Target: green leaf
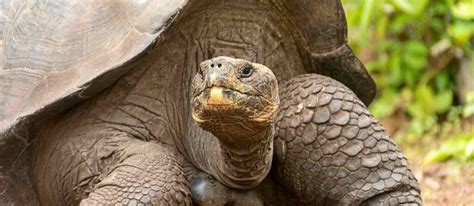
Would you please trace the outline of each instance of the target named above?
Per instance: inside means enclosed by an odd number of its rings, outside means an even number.
[[[415,13],[415,9],[411,3],[407,0],[394,0],[390,1],[395,7],[404,12],[409,14],[413,14]]]
[[[376,22],[375,26],[376,34],[377,39],[385,39],[386,31],[388,30],[389,16],[384,13]]]
[[[386,69],[385,65],[387,60],[383,58],[379,58],[366,64],[366,67],[369,72],[381,71],[385,71]]]
[[[390,31],[395,33],[398,34],[402,33],[407,25],[413,23],[413,19],[409,16],[407,15],[402,13],[395,16],[395,18],[391,21],[389,25]]]
[[[428,3],[428,0],[391,0],[390,3],[392,3],[395,7],[404,12],[414,16],[417,16],[423,12]]]
[[[468,104],[464,106],[463,110],[462,114],[463,112],[463,117],[467,118],[468,117],[474,114],[474,104]]]
[[[433,150],[428,153],[424,160],[424,162],[429,164],[431,163],[442,162],[449,159],[451,156],[452,158],[452,152],[447,150],[437,149],[439,150]]]
[[[437,95],[436,96],[434,100],[434,108],[437,113],[443,113],[447,112],[450,108],[452,104],[453,97],[453,93],[451,90],[447,90],[443,92],[442,92]]]
[[[421,136],[425,130],[423,124],[422,119],[419,119],[413,118],[409,125],[409,132],[413,135],[417,136]]]
[[[416,97],[416,101],[419,102],[421,107],[422,111],[424,111],[424,114],[432,114],[434,110],[434,96],[433,92],[431,88],[425,85],[418,87],[415,93]]]
[[[472,22],[455,21],[448,29],[448,32],[458,45],[462,45],[468,42],[470,38],[474,35],[474,23]]]
[[[362,3],[363,8],[362,11],[361,15],[360,24],[362,28],[363,29],[367,29],[369,22],[370,18],[371,20],[371,15],[373,12],[374,4],[374,0],[363,0]]]
[[[451,10],[454,16],[455,17],[459,19],[465,20],[469,20],[474,19],[474,1],[470,0],[472,1],[459,2],[454,6],[451,7]]]
[[[467,145],[465,151],[465,156],[467,161],[474,160],[474,131],[472,135],[473,136],[472,138]]]
[[[436,75],[435,80],[436,89],[439,91],[443,91],[451,88],[449,88],[451,84],[449,77],[449,73],[445,71],[446,72],[442,72]]]
[[[460,120],[460,116],[462,115],[460,115],[462,112],[462,107],[460,106],[452,106],[447,114],[446,119],[447,117],[447,121],[452,122],[458,122]]]
[[[427,65],[428,48],[421,42],[415,41],[411,40],[413,41],[409,41],[404,44],[404,50],[405,52],[403,53],[404,61],[408,67],[416,70],[420,70],[426,67]]]
[[[397,102],[400,98],[398,92],[395,91],[391,89],[386,89],[388,90],[383,90],[383,91],[377,99],[377,100],[370,105],[370,110],[377,118],[387,117],[393,114],[396,108]]]
[[[462,113],[464,118],[466,118],[472,115],[474,115],[474,91],[473,91],[466,93],[466,102],[463,108],[463,109]]]
[[[451,136],[446,140],[442,142],[440,146],[434,150],[430,151],[424,160],[425,163],[429,163],[440,162],[445,161],[451,158],[453,158],[461,162],[465,162],[469,160],[474,160],[474,128],[471,132],[463,133],[458,133]]]
[[[389,60],[388,58],[387,66],[390,70],[389,81],[388,81],[391,85],[398,86],[404,83],[403,74],[402,72],[401,61],[400,53],[399,52],[395,52],[390,56]]]
[[[407,111],[410,115],[412,118],[417,119],[423,119],[423,118],[425,115],[425,113],[422,105],[418,102],[413,102],[406,107]]]

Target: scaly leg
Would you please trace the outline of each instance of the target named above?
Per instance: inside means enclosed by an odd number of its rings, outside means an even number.
[[[100,128],[89,128],[88,130],[97,132],[73,132],[65,136],[60,132],[52,132],[53,137],[42,138],[38,147],[38,151],[33,169],[33,174],[36,188],[39,194],[40,203],[46,205],[99,205],[191,205],[191,197],[187,180],[173,150],[157,143],[147,142],[132,138],[120,132],[100,132]]]
[[[357,98],[353,92],[340,83],[330,78],[314,74],[309,74],[296,77],[282,85],[280,94],[281,104],[276,124],[275,143],[277,178],[284,186],[305,202],[312,205],[356,205],[361,204],[378,205],[421,204],[421,200],[419,186],[409,167],[406,159],[378,122],[369,112],[363,103]]]

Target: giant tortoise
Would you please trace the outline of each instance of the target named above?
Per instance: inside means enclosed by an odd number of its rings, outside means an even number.
[[[348,44],[346,22],[340,1],[318,0],[138,0],[97,1],[69,0],[0,0],[0,205],[143,205],[225,205],[303,205],[376,205],[421,204],[420,190],[406,159],[378,122],[365,108],[375,96],[375,84]]]

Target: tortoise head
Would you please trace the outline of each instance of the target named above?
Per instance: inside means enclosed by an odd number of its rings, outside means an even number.
[[[228,57],[217,57],[201,63],[198,72],[194,78],[192,84],[192,99],[191,99],[193,119],[204,129],[209,131],[218,137],[245,138],[260,132],[274,122],[279,102],[277,79],[270,69],[260,64],[254,63],[241,59],[236,59]]]

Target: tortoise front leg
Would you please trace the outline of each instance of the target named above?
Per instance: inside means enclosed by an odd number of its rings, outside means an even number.
[[[349,89],[333,79],[315,74],[309,74],[296,77],[282,85],[280,95],[281,103],[276,125],[275,141],[276,165],[276,170],[278,178],[282,184],[305,202],[312,205],[353,205],[357,204],[382,205],[395,205],[407,203],[421,204],[421,200],[419,186],[408,165],[406,159],[378,122],[369,112],[363,103]]]
[[[115,165],[98,184],[95,185],[93,190],[86,199],[82,200],[80,206],[109,205],[191,205],[191,195],[189,190],[189,186],[183,171],[172,151],[158,144],[136,140],[131,140],[121,155],[125,158]]]
[[[179,161],[179,156],[170,148],[155,142],[146,142],[133,138],[122,132],[101,132],[102,127],[84,128],[63,129],[58,131],[54,130],[42,136],[39,143],[33,169],[33,176],[40,201],[42,205],[97,205],[191,205],[191,195],[189,189],[189,185]]]

